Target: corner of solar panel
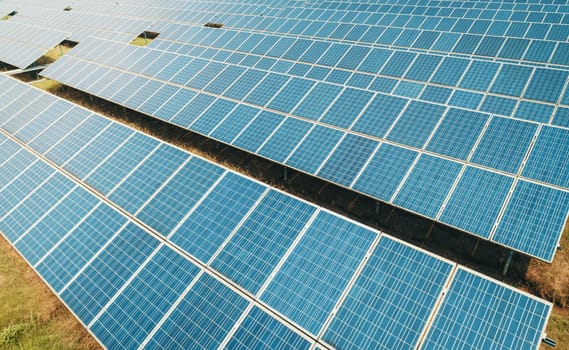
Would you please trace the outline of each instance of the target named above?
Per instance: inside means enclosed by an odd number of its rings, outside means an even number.
[[[273,0],[225,2],[217,0],[199,1],[67,1],[7,0],[0,4],[0,63],[20,68],[0,75],[0,232],[104,348],[377,349],[538,349],[554,304],[423,248],[386,225],[394,212],[428,223],[429,231],[420,233],[426,242],[435,226],[500,248],[551,263],[569,219],[569,6],[559,1],[412,2],[395,0],[380,3],[354,0],[314,1]],[[289,181],[280,179],[278,188],[235,167],[219,164],[206,153],[174,145],[177,135],[211,142],[267,165],[288,171],[337,189],[341,194],[391,208],[380,228],[347,217],[350,211],[334,212],[317,196],[300,199]],[[175,132],[170,138],[125,124],[104,112],[106,106]],[[41,78],[56,81],[64,90],[48,93],[12,77],[40,71]],[[44,69],[37,60],[64,41],[79,43]]]

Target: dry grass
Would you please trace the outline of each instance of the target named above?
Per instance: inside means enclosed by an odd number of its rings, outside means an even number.
[[[552,315],[549,321],[546,332],[548,337],[552,339],[556,340],[557,344],[556,350],[569,350],[569,312],[567,309],[563,309],[556,307],[553,311]],[[552,348],[543,344],[540,348],[540,350],[551,350]]]
[[[1,235],[0,237],[0,298],[2,306],[0,310],[0,349],[4,350],[21,349],[100,349],[99,345],[53,294],[49,289]]]
[[[36,87],[46,91],[51,92],[55,91],[61,88],[63,86],[58,82],[53,80],[47,79],[44,79],[36,81],[31,84]]]

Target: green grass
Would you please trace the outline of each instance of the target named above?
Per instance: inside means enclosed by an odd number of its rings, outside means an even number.
[[[5,240],[0,235],[0,350],[34,350],[57,349],[68,350],[83,349],[88,350],[101,348],[98,344],[53,294],[41,280]]]

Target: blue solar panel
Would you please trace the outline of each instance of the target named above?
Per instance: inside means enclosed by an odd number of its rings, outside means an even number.
[[[527,67],[504,64],[496,77],[491,89],[490,92],[498,93],[513,96],[520,96],[524,90],[527,81],[532,72],[531,68]]]
[[[381,94],[377,94],[366,109],[358,119],[352,129],[352,130],[379,137],[383,137],[405,107],[408,101],[402,98]]]
[[[536,70],[530,81],[524,96],[525,98],[555,103],[557,102],[569,75],[569,72],[564,71],[540,69],[536,69]]]
[[[150,332],[198,273],[199,269],[179,254],[166,247],[162,247],[155,254],[91,327],[91,331],[109,348],[120,348],[126,344],[130,347],[135,347],[141,344]]]
[[[436,304],[441,296],[453,268],[451,264],[386,237],[382,237],[374,251],[323,336],[323,340],[337,348],[380,349],[415,348]],[[353,328],[356,323],[358,328]]]
[[[212,93],[221,94],[237,79],[241,76],[246,69],[242,67],[236,66],[227,66],[223,72],[219,74],[216,78],[209,82],[204,89],[204,90]]]
[[[247,306],[247,301],[227,287],[208,275],[204,274],[183,298],[180,303],[160,328],[145,346],[150,349],[169,349],[174,348],[191,349],[195,348],[204,349],[217,349],[234,325]]]
[[[132,224],[120,233],[127,216],[106,208],[72,179],[62,177],[51,185],[35,189],[56,170],[43,171],[35,166],[18,178],[31,159],[22,152],[22,162],[0,165],[5,185],[1,185],[2,206],[12,213],[0,223],[18,237],[31,228],[16,245],[64,295],[72,310],[76,309],[107,348],[144,346],[185,348],[247,344],[273,348],[305,345],[309,343],[295,333],[314,334],[319,347],[328,341],[335,347],[397,348],[401,343],[414,347],[438,309],[434,308],[449,274],[416,261],[426,254],[382,236],[379,248],[389,241],[406,249],[400,255],[382,252],[387,273],[360,283],[374,259],[363,258],[377,234],[327,213],[327,220],[315,219],[316,208],[220,168],[176,149],[145,140],[138,133],[113,135],[107,123],[89,123],[95,134],[80,126],[69,139],[62,136],[83,120],[80,115],[63,114],[71,108],[47,95],[18,92],[26,98],[10,103],[15,97],[2,87],[0,107],[14,132],[44,153],[53,145],[66,145],[53,154],[63,159],[75,158],[71,163],[97,190],[111,193],[103,200],[116,203],[164,234],[159,241]],[[66,60],[66,82],[81,89],[92,84],[87,81],[109,71],[99,88],[114,102],[122,101],[147,114],[162,113],[180,125],[205,133],[222,135],[228,141],[300,169],[338,177],[335,182],[392,199],[404,208],[443,221],[477,230],[501,243],[510,239],[522,246],[514,248],[547,260],[567,216],[567,192],[554,188],[520,180],[508,204],[521,210],[503,206],[513,180],[505,175],[436,157],[439,153],[466,160],[487,119],[479,115],[475,89],[452,94],[449,88],[364,74],[336,68],[318,71],[305,62],[279,61],[264,56],[277,39],[267,41],[265,48],[260,48],[266,26],[278,30],[272,19],[255,20],[258,16],[224,16],[220,21],[242,27],[231,44],[239,53],[219,49],[224,30],[197,27],[187,33],[203,46],[168,43],[168,48],[200,57],[177,77],[201,89],[228,71],[218,60],[261,69],[258,81],[242,81],[233,94],[258,92],[256,103],[270,103],[282,94],[284,110],[298,110],[324,79],[339,85],[325,85],[334,93],[311,109],[303,107],[315,119],[346,128],[365,117],[378,131],[358,131],[382,138],[393,125],[396,142],[413,143],[437,154],[429,155],[377,139],[368,139],[282,114],[236,104],[217,96],[180,92],[179,86],[141,80],[138,73],[156,75],[164,62],[174,62],[174,56],[162,52],[103,42],[81,59]],[[334,20],[317,26],[300,19],[282,20],[282,30],[295,34],[327,35],[336,39],[359,40],[369,27],[335,21],[378,21],[393,28],[372,28],[381,42],[408,46],[419,36],[418,26],[457,31],[451,36],[432,35],[433,50],[454,46],[454,52],[472,52],[491,22],[452,18],[437,23],[433,15],[359,13],[355,10],[388,8],[367,4],[320,3],[315,5],[342,9],[313,14]],[[443,84],[459,84],[466,69],[461,59],[428,59],[432,67],[420,72],[418,60],[424,56],[411,52],[392,55],[410,59],[408,63],[387,59],[395,50],[385,48],[386,58],[376,63],[378,71],[387,60],[390,73],[408,75],[412,66],[419,70],[413,73]],[[490,96],[480,108],[531,120],[536,113],[547,123],[555,107],[536,102],[539,94],[527,101]],[[321,44],[310,59],[326,58],[323,63],[352,69],[379,51],[353,44]],[[271,53],[295,59],[302,58],[317,40],[308,38],[283,40]],[[297,7],[282,11],[255,5],[224,4],[223,12],[255,10],[268,18],[283,12],[292,17],[306,14]],[[414,118],[409,118],[406,99],[377,97],[371,92],[351,88],[368,86],[374,78],[373,89],[390,91],[399,83],[395,93],[413,97]],[[208,4],[195,4],[201,11],[180,12],[177,20],[203,23]],[[172,249],[169,240],[203,262],[203,273]],[[539,86],[535,91],[556,91],[535,74],[519,84]],[[135,64],[137,71],[118,77],[124,70],[98,70],[98,63],[111,66]],[[557,223],[546,228],[547,240],[536,234],[535,218]],[[102,134],[115,146],[107,146],[99,156],[92,140]],[[440,105],[450,99],[468,106],[464,114]],[[522,33],[524,26],[515,24],[510,28],[491,25],[494,31]],[[285,73],[286,84],[268,83],[275,71]],[[288,76],[322,75],[307,85]],[[171,97],[178,99],[173,109],[160,107]],[[527,38],[540,36],[540,28],[531,26]],[[376,300],[392,300],[368,312]],[[434,293],[424,293],[427,283],[435,282]],[[243,77],[235,74],[220,91]],[[534,240],[545,243],[544,251],[536,251]],[[241,287],[247,291],[244,299],[234,292]],[[514,55],[517,48],[502,50],[504,55]],[[538,209],[525,210],[527,203],[537,203]],[[466,134],[463,125],[478,121]],[[538,126],[517,120],[531,126],[530,141]],[[426,255],[433,260],[450,269],[452,265]],[[547,198],[541,203],[525,193]],[[487,131],[477,151],[486,146],[484,138],[492,135]],[[81,110],[85,118],[103,120]],[[221,172],[227,175],[213,188]],[[520,213],[531,218],[515,221]],[[476,27],[476,35],[462,35]],[[192,286],[196,273],[203,278]],[[561,35],[564,30],[556,29],[551,36]],[[496,234],[490,234],[498,216]],[[387,117],[382,106],[393,109]],[[461,222],[467,215],[476,222]],[[260,30],[252,36],[246,28]],[[174,29],[180,36],[189,30]],[[304,92],[293,91],[293,82]],[[526,148],[520,159],[531,155]],[[527,233],[515,225],[531,228]],[[365,292],[353,293],[360,285]],[[258,297],[271,301],[259,304]],[[457,9],[459,17],[468,10]],[[104,232],[93,232],[95,225]]]
[[[391,198],[416,158],[418,153],[407,149],[384,143],[379,148],[370,161],[362,173],[353,187],[356,190],[388,202]]]
[[[555,184],[562,187],[569,188],[569,173],[567,170],[569,166],[569,130],[546,126],[542,128],[523,171],[523,176],[543,181],[548,183]]]
[[[27,197],[23,198],[19,198],[14,202],[12,202],[12,210],[5,214],[0,223],[0,231],[9,241],[14,242],[56,204],[62,198],[75,187],[73,181],[59,173],[55,173],[42,184],[38,187]],[[45,166],[34,169],[34,176],[46,176],[50,175]],[[42,180],[47,179],[42,177]],[[14,184],[19,185],[19,182]]]
[[[262,300],[313,334],[318,334],[354,273],[376,237],[376,233],[325,212],[320,212],[316,218],[278,272],[261,297]]]
[[[333,150],[344,134],[340,131],[316,125],[295,151],[285,162],[287,165],[301,169],[309,173],[315,173],[331,151]]]
[[[540,302],[529,296],[465,270],[459,268],[436,316],[433,324],[420,349],[491,349],[496,348],[535,349],[541,338],[551,306]]]
[[[108,195],[109,199],[127,211],[132,214],[136,213],[144,204],[160,187],[189,157],[187,153],[169,146],[161,144],[154,152],[137,167],[135,171],[125,178],[121,184]]]
[[[463,75],[465,71],[469,64],[469,60],[451,57],[446,57],[439,66],[431,81],[435,83],[440,84],[451,86],[456,86]]]
[[[249,69],[225,91],[224,96],[229,97],[235,99],[242,99],[264,78],[267,73],[259,70],[253,69]]]
[[[330,156],[317,175],[324,178],[343,185],[349,187],[372,154],[377,147],[378,142],[373,140],[350,134],[347,134]]]
[[[142,101],[142,104],[136,107],[140,112],[150,115],[154,115],[161,107],[165,103],[178,91],[182,90],[177,87],[167,84],[163,84],[147,99]],[[132,102],[129,99],[128,103]]]
[[[409,66],[413,61],[416,55],[415,53],[397,51],[392,54],[389,60],[383,67],[380,74],[397,77],[402,77],[404,73],[408,70]]]
[[[555,116],[554,117],[553,124],[556,125],[565,127],[569,127],[569,108],[565,108],[559,107],[556,112]]]
[[[215,183],[224,172],[222,168],[193,156],[186,164],[181,167],[171,179],[167,180],[157,193],[153,197],[136,215],[141,220],[165,236],[169,235],[178,223]]]
[[[275,132],[266,142],[259,151],[258,154],[279,162],[283,162],[292,151],[308,133],[314,125],[300,120],[291,118],[287,118]]]
[[[15,246],[31,265],[34,265],[62,239],[64,235],[79,223],[98,203],[96,197],[86,190],[80,187],[76,187],[65,197],[47,213],[47,215],[38,221],[31,229],[27,231],[15,242]]]
[[[190,90],[183,89],[179,89],[178,91],[172,94],[170,100],[153,113],[155,115],[164,120],[170,120],[177,115],[179,111],[183,109],[185,105],[189,103],[193,98],[197,94]]]
[[[193,124],[194,121],[205,111],[212,105],[215,103],[216,98],[210,95],[201,94],[197,94],[194,98],[181,109],[179,111],[170,121],[174,124],[178,125],[182,127],[187,127]]]
[[[170,240],[186,251],[204,262],[208,261],[221,246],[226,239],[245,216],[264,191],[265,187],[257,183],[238,176],[232,173],[228,173],[205,199],[171,236]]]
[[[394,201],[394,204],[404,207],[430,218],[435,218],[460,171],[462,166],[458,163],[444,159],[427,155],[422,155],[413,169]]]
[[[234,102],[221,99],[219,99],[214,102],[211,105],[195,122],[191,124],[191,129],[195,131],[204,135],[208,135],[230,112],[238,105]]]
[[[544,123],[548,123],[550,119],[553,114],[554,106],[548,105],[525,101],[521,101],[514,115],[515,118],[523,119],[533,121]]]
[[[487,91],[494,79],[494,77],[500,66],[499,64],[493,62],[473,60],[461,81],[459,87],[464,88],[471,89],[479,91]]]
[[[105,204],[101,204],[91,213],[66,237],[46,256],[38,263],[35,267],[38,272],[55,291],[60,291],[88,262],[120,229],[127,221],[125,217]]]
[[[60,293],[61,297],[84,324],[89,324],[115,294],[158,246],[159,242],[134,224],[129,224],[103,251],[98,254],[94,260],[71,281]]]
[[[54,123],[47,128],[43,124],[42,133],[30,142],[28,145],[38,152],[43,154],[55,144],[57,144],[61,139],[84,121],[90,117],[91,113],[78,107],[73,107],[68,109],[69,112],[65,118],[60,118]],[[62,112],[59,116],[60,117],[64,114]]]
[[[317,83],[314,87],[296,108],[292,114],[314,120],[318,120],[324,112],[328,109],[342,89],[340,86],[324,83]]]
[[[226,245],[214,261],[211,266],[236,282],[247,290],[254,294],[258,291],[304,227],[314,212],[316,208],[273,190],[268,193]]]
[[[227,349],[260,349],[260,348],[277,350],[294,349],[309,349],[311,345],[308,341],[279,322],[255,306],[244,320],[227,344]]]
[[[203,89],[207,85],[215,78],[216,78],[221,71],[227,66],[217,62],[211,62],[206,65],[203,69],[189,80],[185,85],[197,89]]]
[[[12,109],[17,108],[14,113],[10,113],[10,110],[4,110],[2,118],[9,118],[2,124],[2,128],[11,133],[15,133],[36,118],[48,106],[53,102],[43,95],[36,99],[26,100],[23,104],[28,107],[22,108],[17,106],[18,102],[17,102],[7,107]]]
[[[346,88],[338,97],[320,120],[322,122],[343,128],[348,128],[366,107],[368,103],[373,96],[371,92],[350,88]]]
[[[487,95],[484,101],[480,107],[480,111],[506,116],[511,116],[517,104],[517,100],[509,98],[498,97],[493,95]]]
[[[472,162],[509,172],[515,174],[517,173],[524,158],[537,129],[537,125],[523,122],[516,120],[495,117],[491,121],[472,158]]]
[[[412,101],[402,113],[395,125],[386,137],[390,140],[419,148],[422,148],[445,111],[445,107],[437,105],[422,102]]]
[[[12,187],[14,190],[22,192],[16,198],[19,200],[31,192],[38,184],[46,178],[43,178],[54,171],[46,165],[37,161],[33,154],[25,150],[22,150],[20,146],[14,142],[11,141],[3,143],[0,152],[2,155],[2,159],[0,167],[0,188],[4,200],[12,204],[14,200],[8,200],[10,191],[5,189]],[[46,174],[39,176],[35,176],[35,171],[31,170],[29,172],[30,167],[42,168]],[[27,177],[26,181],[21,181],[20,177]],[[22,182],[18,186],[14,186],[14,182]]]
[[[440,221],[467,231],[488,239],[500,212],[504,201],[509,193],[513,180],[512,178],[495,173],[472,167],[467,167],[452,195],[441,216]]]
[[[216,128],[216,129],[212,131],[211,136],[225,143],[231,143],[249,123],[254,118],[260,113],[259,109],[245,105],[238,105]]]
[[[434,135],[427,146],[427,150],[446,155],[459,159],[466,160],[475,144],[487,121],[489,116],[485,114],[467,111],[460,109],[451,108],[445,116]]]
[[[284,120],[283,116],[272,112],[262,111],[242,132],[232,143],[233,145],[251,152],[256,152]]]
[[[134,134],[134,131],[126,127],[119,124],[112,124],[111,126],[89,142],[87,146],[82,149],[72,158],[63,165],[64,168],[72,173],[79,178],[82,179],[91,173],[105,158],[109,156],[125,141]]]
[[[562,191],[541,185],[519,180],[496,231],[492,239],[497,242],[541,258],[546,261],[551,261],[557,248],[559,238],[558,234],[565,224],[569,210],[569,192]]]
[[[423,54],[419,54],[416,59],[410,68],[405,74],[405,78],[420,81],[428,81],[431,76],[438,66],[441,60],[442,60],[442,56],[429,55]]]
[[[309,80],[297,78],[292,78],[286,85],[271,101],[268,106],[270,108],[285,112],[291,112],[294,108],[299,102],[310,90],[314,84],[314,82]]]
[[[244,101],[255,104],[260,106],[264,106],[273,98],[276,93],[280,91],[283,86],[287,83],[290,78],[289,76],[278,74],[269,74],[245,97]]]
[[[453,91],[452,89],[436,86],[431,85],[427,85],[422,93],[420,97],[422,99],[429,102],[433,102],[441,104],[446,104],[450,96]]]
[[[102,162],[84,181],[93,187],[103,194],[107,194],[131,172],[144,159],[158,147],[159,141],[147,137],[142,134],[137,133],[130,138],[107,159]]]

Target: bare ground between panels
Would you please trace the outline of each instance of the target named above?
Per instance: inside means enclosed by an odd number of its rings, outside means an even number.
[[[548,328],[548,335],[558,341],[558,349],[569,349],[569,226],[566,227],[561,243],[562,249],[557,253],[553,264],[543,263],[516,253],[507,275],[503,276],[501,271],[509,250],[490,242],[478,239],[464,233],[383,203],[300,172],[289,169],[286,180],[281,165],[209,139],[172,125],[49,80],[42,80],[37,86],[59,96],[170,143],[273,186],[393,235],[438,254],[555,303],[556,307]],[[19,76],[24,81],[33,80],[33,76]]]

